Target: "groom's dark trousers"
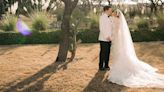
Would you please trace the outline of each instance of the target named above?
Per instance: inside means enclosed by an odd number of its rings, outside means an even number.
[[[100,54],[99,58],[100,56],[99,61],[99,69],[106,68],[108,67],[109,61],[110,50],[111,44],[111,40],[110,42],[100,41]]]

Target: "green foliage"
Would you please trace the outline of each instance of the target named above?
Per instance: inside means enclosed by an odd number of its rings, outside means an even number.
[[[133,41],[137,42],[148,41],[164,41],[164,35],[163,37],[164,33],[164,32],[160,31],[133,31],[135,32],[131,32],[132,37]]]
[[[77,39],[81,41],[83,43],[94,43],[98,42],[98,39],[99,31],[91,30],[82,30],[78,33],[77,38]]]
[[[89,15],[93,17],[91,17],[91,22],[90,29],[93,30],[98,31],[99,29],[99,18],[96,14],[92,13]]]
[[[75,31],[77,28],[82,29],[87,29],[89,26],[91,18],[90,20],[89,15],[90,10],[89,9],[87,5],[85,8],[85,5],[80,5],[82,6],[77,6],[72,14],[71,19],[71,24],[74,24]]]
[[[149,25],[148,20],[144,19],[142,19],[137,23],[138,29],[138,30],[143,31],[148,31],[149,29]]]
[[[136,10],[135,9],[129,12],[129,16],[130,18],[134,18],[137,14]]]
[[[63,7],[58,7],[54,12],[55,15],[56,13],[57,17],[57,21],[62,21],[62,17],[64,9]]]
[[[157,20],[158,26],[158,30],[164,30],[164,14],[162,13],[160,14],[158,14]]]
[[[10,15],[6,15],[6,17],[4,17],[4,18],[1,22],[2,26],[1,24],[1,29],[7,32],[8,31],[16,31],[16,25],[17,17],[13,15],[8,14]]]
[[[6,45],[13,44],[43,44],[58,43],[60,40],[60,31],[54,31],[52,32],[35,32],[31,35],[29,36],[25,36],[27,37],[20,35],[22,34],[15,32],[16,33],[11,32],[13,33],[10,32],[8,33],[4,32],[6,33],[0,33],[0,44],[8,44]]]
[[[95,30],[98,31],[99,29],[99,25],[98,21],[92,20],[91,23],[90,28],[91,30]]]
[[[39,12],[34,12],[32,15],[32,20],[33,18],[32,25],[32,29],[36,31],[42,31],[47,30],[49,23],[50,18],[49,17],[48,13],[41,11],[37,11]]]
[[[29,36],[25,37],[18,33],[10,32],[4,32],[6,33],[2,32],[0,34],[0,44],[44,44],[59,43],[60,39],[61,31],[50,31],[48,32],[36,32]],[[133,31],[135,32],[131,32],[132,38],[134,42],[151,41],[164,41],[164,32],[162,31]],[[83,43],[97,43],[98,41],[99,31],[89,30],[80,30],[77,35],[77,41],[79,41]]]

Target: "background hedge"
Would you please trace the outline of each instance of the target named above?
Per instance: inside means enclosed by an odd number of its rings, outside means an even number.
[[[32,35],[25,37],[20,34],[16,32],[0,32],[0,43],[1,45],[18,44],[44,44],[59,43],[60,39],[61,31],[52,31],[50,32],[38,32],[32,33]],[[132,38],[134,42],[152,41],[164,41],[164,31],[134,31],[135,32],[131,32]],[[79,42],[79,39],[81,43],[97,43],[98,41],[98,36],[99,32],[94,30],[80,30],[77,35],[77,39]]]

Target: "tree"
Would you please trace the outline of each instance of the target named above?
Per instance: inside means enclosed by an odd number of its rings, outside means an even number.
[[[2,16],[3,13],[4,15],[7,8],[7,1],[5,0],[0,0],[0,20]]]
[[[151,11],[152,13],[156,13],[159,5],[162,10],[163,8],[164,3],[163,0],[150,0],[151,2],[151,7],[150,5]],[[158,4],[161,3],[160,5]]]
[[[150,9],[151,7],[151,12],[153,13],[154,11],[154,14],[157,10],[157,6],[155,2],[153,1],[155,0],[150,0],[151,2]]]
[[[74,58],[76,54],[77,44],[77,38],[76,40],[77,36],[76,38],[78,31],[78,27],[82,24],[83,26],[82,22],[83,23],[89,20],[88,17],[89,14],[91,10],[91,5],[93,4],[88,1],[90,0],[81,0],[82,3],[80,4],[79,2],[79,4],[75,9],[71,17],[71,40],[69,48],[69,52],[71,53],[70,61],[72,61]]]
[[[111,5],[111,0],[106,0],[108,1],[108,5]]]
[[[0,0],[0,18],[1,20],[2,15],[4,12],[4,0]]]
[[[71,35],[70,26],[70,22],[72,13],[76,6],[78,2],[78,0],[61,0],[63,1],[65,6],[64,10],[62,23],[61,26],[61,31],[62,29],[61,35],[61,39],[59,49],[58,55],[56,61],[57,62],[65,62],[67,57],[68,52],[71,40]]]

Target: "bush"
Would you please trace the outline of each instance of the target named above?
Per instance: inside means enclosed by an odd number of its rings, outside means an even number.
[[[98,31],[99,29],[99,23],[97,21],[93,20],[92,21],[90,27],[91,30]]]
[[[34,12],[34,14],[32,14],[32,20],[33,18],[32,25],[32,29],[35,31],[43,31],[47,29],[49,24],[49,20],[48,22],[49,18],[48,13],[46,15],[46,12]]]
[[[93,16],[89,19],[91,20],[90,30],[93,30],[98,31],[99,29],[99,18],[96,14],[92,13],[90,13],[90,16]]]
[[[57,21],[62,21],[62,17],[64,9],[63,7],[59,7],[53,12],[55,16],[56,15],[57,15],[56,18],[57,16]]]
[[[148,31],[149,27],[149,24],[147,20],[143,19],[141,20],[137,23],[138,29],[139,30],[144,31]]]
[[[148,41],[164,41],[164,35],[163,37],[164,33],[164,32],[160,31],[133,31],[135,32],[131,32],[132,37],[133,41],[137,42]]]
[[[98,38],[99,32],[94,30],[84,30],[80,31],[77,35],[77,40],[81,40],[82,43],[94,43],[98,42]]]
[[[164,30],[164,14],[159,14],[157,18],[158,28],[158,30]]]
[[[16,25],[17,17],[13,15],[5,15],[7,16],[3,18],[5,19],[3,19],[1,25],[2,23],[1,29],[4,31],[16,31]]]
[[[136,15],[136,11],[134,10],[129,12],[129,16],[130,18],[134,18]]]
[[[18,33],[14,32],[10,32],[6,33],[2,32],[0,34],[0,44],[8,44],[6,45],[11,44],[44,44],[59,43],[61,34],[61,31],[53,31],[49,32],[36,32],[29,36],[25,37]],[[134,42],[151,41],[164,41],[164,31],[133,31],[135,32],[131,32],[132,38]],[[98,41],[98,37],[99,33],[98,31],[90,30],[82,30],[78,32],[77,37],[77,41],[80,40],[81,40],[82,43],[97,43]]]
[[[51,32],[34,32],[32,35],[28,36],[23,36],[19,33],[15,32],[16,33],[11,33],[11,32],[9,33],[4,32],[6,33],[0,33],[0,44],[8,44],[6,45],[13,44],[43,44],[58,43],[60,40],[60,36],[59,38],[60,34],[60,31],[55,31]]]

